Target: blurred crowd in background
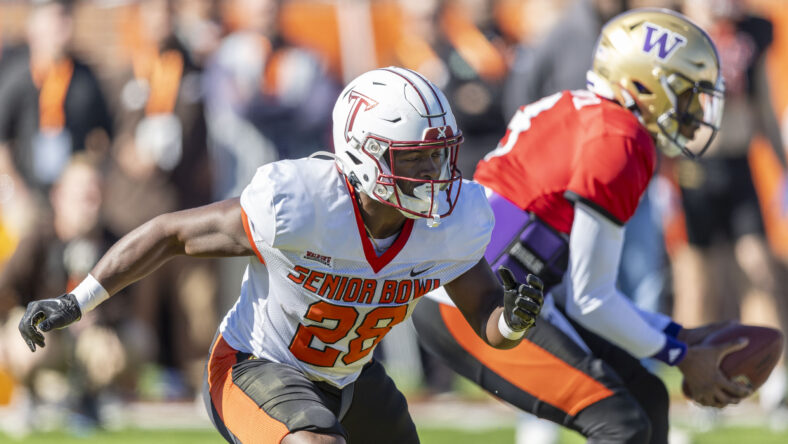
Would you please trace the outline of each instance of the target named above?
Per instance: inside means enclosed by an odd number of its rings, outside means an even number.
[[[619,286],[645,308],[671,313],[688,327],[723,318],[765,325],[787,325],[788,191],[783,135],[788,129],[788,85],[780,74],[788,73],[788,10],[781,0],[205,0],[0,0],[0,399],[0,405],[17,405],[22,412],[57,404],[90,424],[101,421],[101,406],[109,400],[189,400],[197,395],[209,344],[222,315],[236,300],[246,259],[177,260],[108,301],[74,327],[50,335],[46,348],[31,355],[16,329],[26,302],[56,296],[79,284],[112,242],[153,216],[239,195],[259,165],[279,159],[302,157],[319,150],[331,150],[331,109],[344,83],[375,66],[399,65],[421,72],[445,91],[465,137],[460,156],[462,175],[471,179],[476,161],[496,146],[516,108],[560,90],[583,88],[597,34],[607,19],[631,7],[660,6],[685,12],[711,33],[720,51],[727,87],[725,123],[717,142],[700,163],[664,160],[635,218],[629,223]],[[452,390],[452,373],[420,352],[407,327],[385,339],[382,357],[394,375],[408,375],[411,392],[426,394]],[[760,395],[773,407],[784,404],[785,370]]]

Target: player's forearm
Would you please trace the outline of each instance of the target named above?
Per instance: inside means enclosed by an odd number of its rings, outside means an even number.
[[[571,280],[566,305],[567,313],[582,326],[618,346],[637,358],[649,357],[660,351],[666,345],[666,337],[661,328],[654,328],[625,297],[616,289],[615,284],[623,244],[624,230],[591,208],[577,203],[570,241],[570,251],[569,270],[566,279]]]
[[[499,319],[501,318],[504,308],[502,307],[498,307],[493,310],[486,322],[484,328],[486,335],[485,339],[488,344],[497,349],[509,349],[514,347],[519,344],[522,339],[522,335],[520,338],[513,340],[505,338],[502,334],[499,327]]]
[[[187,255],[197,257],[220,257],[243,256],[254,254],[243,229],[240,203],[238,197],[195,208],[161,215],[144,224],[125,236],[109,250],[90,273],[110,295],[151,273],[172,257],[178,255]]]
[[[496,348],[505,349],[513,347],[519,343],[520,338],[513,340],[507,339],[500,329],[501,313],[504,311],[502,289],[486,260],[482,258],[477,264],[455,280],[445,285],[444,289],[477,335],[491,346]]]
[[[176,235],[167,229],[166,219],[171,215],[161,215],[149,221],[127,234],[107,251],[90,273],[104,288],[111,296],[125,287],[141,279],[154,271],[171,258],[180,254],[184,254],[184,245],[178,240]]]
[[[467,322],[478,336],[491,346],[497,348],[509,348],[517,344],[508,344],[508,340],[501,333],[498,328],[499,319],[503,311],[503,307],[494,302],[501,298],[497,292],[483,292],[484,296],[468,300],[458,298],[457,291],[451,292],[448,287],[445,287],[463,316]]]

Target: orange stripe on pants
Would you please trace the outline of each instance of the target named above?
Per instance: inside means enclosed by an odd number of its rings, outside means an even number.
[[[607,387],[544,349],[525,339],[515,348],[508,350],[499,350],[490,346],[477,336],[458,309],[444,304],[440,304],[440,312],[445,323],[455,340],[470,354],[488,368],[520,389],[543,401],[552,405],[573,416],[588,406],[613,394]]]
[[[211,399],[214,407],[228,430],[243,443],[279,444],[289,432],[285,424],[271,417],[264,411],[239,387],[232,382],[232,367],[236,363],[236,355],[238,351],[229,346],[220,334],[213,346],[208,365],[208,380]]]

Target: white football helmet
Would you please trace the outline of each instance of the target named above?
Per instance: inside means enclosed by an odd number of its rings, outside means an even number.
[[[665,9],[644,8],[631,10],[616,16],[604,25],[597,43],[592,67],[587,76],[589,89],[600,95],[617,101],[634,112],[655,138],[658,147],[667,155],[672,157],[681,153],[691,158],[697,158],[707,149],[719,129],[724,103],[724,87],[717,50],[707,33],[681,14]]]
[[[461,185],[461,174],[456,165],[458,148],[463,139],[445,95],[432,83],[416,72],[398,67],[387,67],[366,72],[349,83],[341,93],[333,110],[333,141],[338,166],[355,188],[380,202],[398,209],[409,218],[427,218],[432,227],[454,210]],[[406,177],[393,170],[394,151],[437,149],[445,149],[439,177],[435,179]],[[398,181],[416,182],[412,194],[407,194],[397,185]],[[439,204],[444,201],[443,212],[439,214]]]

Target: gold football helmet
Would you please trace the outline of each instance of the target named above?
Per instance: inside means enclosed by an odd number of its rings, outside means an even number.
[[[614,17],[603,28],[597,43],[592,67],[587,76],[589,89],[602,96],[617,101],[635,113],[655,139],[657,147],[667,155],[672,157],[682,153],[691,158],[697,158],[707,149],[719,129],[724,103],[724,87],[716,47],[706,32],[679,13],[663,9],[644,8],[629,11]]]

